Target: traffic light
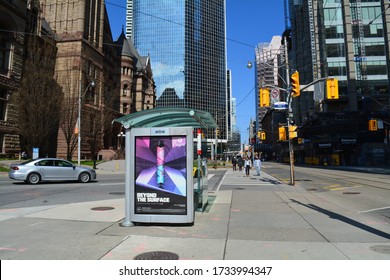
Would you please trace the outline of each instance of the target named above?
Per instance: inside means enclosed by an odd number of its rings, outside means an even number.
[[[220,132],[218,127],[217,129],[216,127],[216,136],[218,137]]]
[[[268,88],[260,88],[259,95],[260,108],[261,107],[266,107],[270,106],[270,93]]]
[[[266,138],[266,133],[262,131],[258,131],[258,139],[263,140],[267,139]]]
[[[339,98],[338,79],[332,78],[330,78],[326,80],[327,92],[327,99],[339,99]]]
[[[263,131],[258,131],[257,135],[258,137],[258,139],[263,140],[267,139],[266,138],[266,133]]]
[[[284,126],[280,126],[279,129],[279,141],[285,141],[287,140],[286,135],[286,128]]]
[[[300,87],[299,76],[299,72],[297,71],[292,74],[290,79],[291,81],[291,87],[292,85],[291,91],[292,97],[296,97],[300,96]]]
[[[297,137],[297,130],[296,132],[297,126],[291,125],[289,127],[289,139],[292,139]]]
[[[377,120],[371,119],[373,120],[369,120],[368,127],[369,131],[377,131],[378,127],[377,124]]]

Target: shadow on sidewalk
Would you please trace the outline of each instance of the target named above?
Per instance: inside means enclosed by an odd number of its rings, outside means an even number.
[[[387,239],[390,239],[390,234],[387,233],[376,229],[356,221],[339,214],[336,213],[317,206],[312,204],[305,204],[293,199],[290,200],[293,202],[299,204],[306,207],[322,213],[327,215],[332,219],[336,219],[343,222],[351,225],[361,229],[368,232]]]
[[[278,180],[273,179],[269,178],[260,178],[252,177],[249,179],[259,181],[261,182],[268,183],[275,185],[278,185],[283,183]]]

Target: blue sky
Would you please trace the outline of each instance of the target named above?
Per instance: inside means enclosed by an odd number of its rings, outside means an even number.
[[[278,35],[282,35],[285,27],[284,12],[284,0],[226,0],[227,57],[227,66],[232,72],[232,79],[233,95],[237,100],[237,125],[240,131],[242,143],[248,143],[248,130],[250,118],[255,118],[255,79],[254,68],[250,69],[246,67],[248,61],[253,61],[255,46],[259,43],[270,42],[273,36]],[[106,4],[112,32],[114,40],[116,40],[125,24],[126,18],[126,0],[107,0]]]

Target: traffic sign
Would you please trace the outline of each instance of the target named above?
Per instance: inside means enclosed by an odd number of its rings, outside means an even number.
[[[279,110],[284,110],[288,108],[288,103],[286,102],[275,102],[274,105],[274,109]]]

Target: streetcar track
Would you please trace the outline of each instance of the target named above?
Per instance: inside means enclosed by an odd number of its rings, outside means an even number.
[[[390,191],[390,188],[382,187],[373,184],[385,184],[389,182],[387,181],[385,182],[381,180],[387,180],[389,179],[384,177],[380,178],[370,178],[366,176],[358,176],[352,177],[351,175],[347,175],[343,176],[342,174],[338,174],[338,177],[333,178],[329,179],[328,175],[332,175],[335,172],[351,172],[349,171],[332,170],[330,171],[321,169],[321,174],[317,173],[312,170],[307,170],[307,168],[296,168],[300,173],[304,173],[309,175],[313,177],[317,177],[322,179],[326,179],[330,181],[335,181],[339,184],[340,181],[349,184],[356,185],[349,187],[344,188],[355,188],[357,183],[358,183],[360,187],[368,187],[377,189],[382,190]],[[279,178],[278,175],[273,173],[272,176],[284,182],[290,181],[290,178]],[[296,179],[297,183],[304,179]],[[355,182],[358,180],[359,182]]]

